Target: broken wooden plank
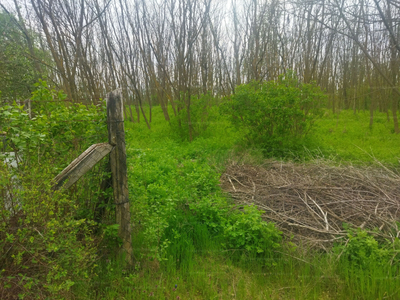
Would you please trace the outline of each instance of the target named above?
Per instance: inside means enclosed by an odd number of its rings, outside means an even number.
[[[113,146],[107,143],[99,143],[91,146],[70,164],[59,174],[54,178],[54,182],[53,189],[56,190],[60,189],[62,187],[67,189],[80,179],[83,175],[96,165],[100,160],[110,153],[113,148]]]

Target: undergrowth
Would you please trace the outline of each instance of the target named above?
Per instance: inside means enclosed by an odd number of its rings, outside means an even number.
[[[217,162],[209,164],[208,157],[221,155],[233,146],[234,139],[218,141],[218,148],[212,139],[199,138],[193,143],[182,143],[167,137],[162,137],[162,142],[156,139],[145,139],[141,136],[139,131],[128,129],[128,143],[135,146],[128,149],[130,186],[129,187],[133,208],[132,214],[138,232],[145,237],[144,246],[148,251],[142,251],[137,254],[143,257],[147,256],[160,261],[169,261],[168,252],[177,240],[186,239],[189,247],[195,246],[193,226],[199,226],[208,232],[210,238],[220,240],[221,247],[225,249],[236,249],[249,254],[253,253],[261,255],[272,256],[274,248],[279,247],[280,233],[273,225],[261,221],[261,214],[254,206],[247,207],[243,210],[235,209],[233,203],[224,195],[219,186],[220,169]],[[157,124],[155,119],[152,130],[157,131]],[[221,128],[220,123],[213,126]]]
[[[53,178],[74,159],[92,144],[107,141],[104,107],[89,105],[66,103],[64,94],[48,87],[46,82],[40,81],[36,86],[36,90],[32,95],[32,115],[16,103],[0,107],[0,131],[5,133],[7,140],[2,139],[4,153],[0,153],[0,299],[67,299],[72,297],[72,290],[77,287],[87,287],[93,276],[96,262],[103,251],[101,247],[114,238],[107,234],[107,229],[113,214],[107,203],[101,203],[98,199],[107,199],[109,195],[109,188],[100,189],[100,184],[109,176],[103,164],[99,164],[74,186],[68,190],[53,190]],[[96,214],[99,209],[104,212],[96,219]]]
[[[147,130],[144,124],[127,124],[130,195],[132,203],[133,240],[136,262],[134,270],[127,270],[120,257],[102,262],[92,298],[107,299],[121,298],[132,299],[365,299],[396,299],[400,291],[397,256],[400,247],[376,239],[368,233],[348,228],[348,242],[335,245],[333,249],[328,251],[309,249],[301,245],[295,245],[289,240],[282,240],[274,224],[262,222],[259,211],[253,206],[237,205],[219,189],[218,183],[225,166],[231,161],[261,163],[264,158],[262,150],[256,148],[246,149],[241,141],[245,133],[233,127],[223,116],[211,122],[207,126],[192,143],[184,142],[175,125],[171,127],[163,121],[161,112],[153,108],[152,131]],[[330,159],[342,164],[346,156],[339,154],[344,152],[347,141],[330,148],[323,142],[316,144],[316,139],[330,123],[331,119],[319,120],[315,130],[311,132],[310,142],[305,142],[303,150],[296,152],[289,148],[287,157],[301,161]],[[392,162],[383,152],[377,158],[386,164]],[[354,135],[348,137],[354,145],[359,142]],[[371,157],[366,155],[360,161],[371,161]],[[366,141],[373,147],[374,141]],[[357,152],[352,156],[360,158]],[[385,135],[392,136],[389,130]]]
[[[365,231],[348,228],[347,242],[340,243],[325,251],[310,249],[284,238],[276,225],[262,221],[262,211],[251,205],[238,204],[220,189],[219,180],[227,164],[236,161],[256,164],[264,162],[266,153],[281,153],[274,159],[289,159],[300,161],[322,160],[328,158],[338,163],[348,160],[363,162],[380,161],[393,167],[400,156],[398,148],[399,137],[391,133],[387,121],[380,121],[381,114],[376,114],[374,127],[366,132],[365,115],[354,116],[344,110],[338,116],[326,111],[324,117],[316,121],[314,128],[296,146],[272,152],[246,143],[248,130],[232,126],[227,115],[221,115],[216,107],[207,107],[208,98],[199,98],[196,119],[206,123],[195,126],[196,139],[190,143],[186,141],[186,128],[180,127],[178,119],[172,119],[171,125],[164,121],[160,107],[153,107],[152,129],[148,130],[144,123],[126,123],[129,188],[133,228],[132,235],[135,265],[128,267],[117,249],[121,243],[117,237],[118,227],[110,220],[114,217],[107,193],[96,188],[101,184],[99,174],[108,175],[103,167],[82,181],[76,191],[68,193],[53,193],[49,181],[83,146],[78,143],[79,137],[87,143],[97,142],[105,128],[102,114],[94,107],[75,106],[69,107],[37,107],[37,116],[31,122],[21,107],[10,106],[0,111],[3,117],[13,121],[1,123],[11,137],[13,149],[20,153],[21,170],[32,171],[25,179],[4,164],[0,167],[2,192],[19,179],[21,188],[12,191],[15,195],[11,210],[8,202],[3,203],[0,228],[1,261],[5,267],[0,269],[2,291],[16,291],[15,298],[140,299],[396,299],[400,291],[398,238],[394,244],[379,240]],[[38,99],[63,98],[42,83],[34,97]],[[62,126],[61,122],[75,118],[77,122]],[[185,119],[180,118],[180,123],[185,127]],[[102,210],[102,219],[96,215]],[[280,148],[279,144],[267,146]]]

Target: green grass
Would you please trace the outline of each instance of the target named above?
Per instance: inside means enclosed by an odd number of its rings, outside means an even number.
[[[218,180],[226,165],[231,160],[252,161],[256,163],[262,160],[259,150],[236,148],[237,143],[243,138],[243,133],[236,131],[224,118],[218,118],[209,123],[207,130],[191,143],[185,142],[164,120],[159,107],[153,107],[152,129],[148,130],[145,124],[126,123],[128,167],[133,228],[133,242],[136,265],[131,269],[127,269],[121,256],[115,255],[101,261],[91,286],[75,286],[76,298],[89,299],[384,299],[397,299],[400,292],[400,281],[397,267],[372,263],[363,269],[350,264],[348,260],[338,259],[337,253],[316,251],[293,246],[289,241],[283,241],[282,246],[269,253],[256,253],[245,248],[227,246],[233,235],[239,242],[241,235],[246,237],[250,246],[260,242],[260,217],[254,212],[242,213],[234,208],[234,203],[219,189]],[[376,114],[373,130],[368,128],[369,114],[362,112],[355,116],[350,112],[342,111],[339,116],[327,112],[314,131],[306,150],[296,154],[308,160],[316,156],[335,158],[338,162],[372,163],[374,158],[386,164],[397,164],[400,156],[400,137],[391,132],[392,124],[386,122],[386,114]],[[233,233],[227,230],[234,227]]]
[[[398,166],[400,158],[400,135],[393,134],[394,128],[392,118],[388,122],[386,113],[374,112],[374,122],[372,128],[369,127],[369,111],[361,111],[356,114],[351,111],[342,110],[339,114],[334,114],[330,111],[327,111],[322,119],[317,122],[316,129],[312,133],[312,137],[315,143],[321,150],[324,155],[333,157],[338,160],[351,161],[354,163],[370,163],[376,160],[386,164],[393,164]]]
[[[183,269],[166,268],[155,262],[148,261],[138,267],[133,271],[125,270],[121,260],[104,263],[97,284],[90,294],[86,294],[86,299],[253,299],[382,299],[397,299],[400,292],[400,280],[398,275],[389,268],[378,266],[362,270],[343,263],[338,263],[335,256],[324,253],[307,253],[304,258],[297,252],[291,253],[298,258],[287,256],[278,261],[276,266],[267,268],[259,266],[256,261],[248,260],[243,260],[240,264],[232,262],[230,258],[222,253],[209,251],[209,253],[195,254]]]

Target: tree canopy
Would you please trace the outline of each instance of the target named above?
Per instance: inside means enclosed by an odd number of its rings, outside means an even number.
[[[40,72],[35,67],[34,57],[32,57],[29,47],[27,39],[22,30],[20,25],[14,16],[4,12],[0,12],[0,98],[8,100],[23,99],[29,97],[34,89],[34,84],[37,80]],[[34,53],[38,53],[39,49],[33,49]]]

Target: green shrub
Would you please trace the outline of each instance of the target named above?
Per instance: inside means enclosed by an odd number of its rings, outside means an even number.
[[[314,83],[310,84],[301,84],[293,73],[289,73],[284,76],[280,76],[279,80],[260,83],[254,82],[238,86],[235,94],[231,96],[231,100],[224,105],[222,111],[230,115],[232,123],[240,130],[247,130],[246,141],[264,149],[265,154],[272,155],[282,155],[283,151],[295,147],[300,144],[312,127],[316,119],[321,116],[322,111],[321,109],[326,97],[322,92]]]
[[[83,284],[88,282],[96,259],[96,247],[91,230],[94,225],[92,221],[76,218],[77,205],[75,201],[70,199],[65,193],[51,191],[49,169],[42,166],[38,168],[31,168],[24,173],[13,169],[0,162],[0,191],[2,195],[0,205],[0,295],[6,299],[15,299],[16,297],[32,299],[42,299],[51,295],[51,299],[68,297],[71,287],[77,283]],[[16,185],[15,176],[18,176],[18,185]]]
[[[103,165],[96,166],[68,191],[52,191],[52,179],[74,159],[92,144],[107,141],[107,134],[104,107],[88,106],[64,102],[65,95],[49,88],[46,82],[41,81],[36,85],[37,89],[33,94],[32,119],[22,107],[15,104],[0,107],[0,131],[6,132],[8,142],[7,151],[16,153],[13,155],[0,153],[0,297],[41,298],[71,298],[71,287],[78,285],[83,286],[87,285],[97,259],[98,246],[102,239],[102,234],[94,234],[93,230],[100,228],[104,229],[105,240],[118,245],[115,235],[117,229],[108,224],[114,215],[109,212],[109,220],[99,227],[95,220],[96,209],[108,210],[109,206],[105,200],[99,206],[99,199],[106,199],[109,191],[100,190],[100,184],[108,175]],[[16,162],[17,166],[13,168],[7,160]],[[101,218],[96,219],[101,222]]]
[[[37,90],[32,93],[32,119],[22,107],[15,104],[0,107],[0,131],[6,132],[8,146],[7,150],[15,153],[19,170],[27,169],[41,165],[49,166],[51,174],[54,177],[91,145],[107,141],[106,110],[104,106],[86,105],[78,103],[69,103],[65,101],[65,95],[50,88],[44,80],[36,84]],[[85,175],[75,186],[75,193],[70,194],[80,203],[78,213],[81,218],[94,219],[95,201],[89,201],[99,198],[107,198],[99,188],[102,180],[109,175],[106,171],[106,166],[102,163],[95,166],[93,170]],[[0,153],[0,157],[5,156]]]
[[[274,250],[280,247],[280,243],[282,238],[281,233],[275,226],[273,223],[268,223],[262,220],[261,215],[265,212],[258,210],[255,206],[245,206],[243,212],[238,212],[231,214],[224,225],[224,235],[227,240],[225,247],[232,249],[244,249],[250,253],[265,254],[272,257]]]
[[[393,244],[388,241],[379,241],[366,231],[361,229],[354,230],[345,226],[348,232],[347,236],[348,240],[346,244],[340,244],[335,246],[334,252],[341,253],[340,259],[345,261],[356,267],[365,268],[378,265],[389,265],[391,260],[395,258],[399,251],[399,241],[397,238],[395,244]]]
[[[262,213],[254,207],[246,207],[243,211],[236,208],[228,200],[219,187],[220,175],[215,168],[205,161],[205,155],[212,155],[214,145],[206,143],[201,137],[192,143],[178,143],[165,137],[162,141],[156,141],[156,146],[149,144],[149,139],[140,141],[150,148],[142,149],[128,149],[130,188],[132,203],[135,209],[132,213],[132,219],[139,221],[142,238],[140,247],[150,251],[139,254],[160,260],[170,267],[179,267],[184,264],[183,259],[191,260],[192,254],[187,251],[203,250],[209,246],[204,246],[205,241],[212,241],[218,244],[220,250],[230,254],[234,248],[236,253],[264,257],[271,257],[276,247],[280,246],[281,234],[274,224],[265,222],[261,218]],[[138,142],[131,141],[132,145],[139,146]],[[128,135],[128,139],[132,140],[133,136]],[[205,235],[209,238],[198,238]],[[181,263],[175,263],[178,258]]]
[[[32,119],[30,119],[27,112],[20,106],[14,104],[0,107],[0,131],[5,131],[9,142],[8,151],[12,151],[16,152],[19,159],[19,163],[25,166],[36,163],[40,164],[42,160],[53,159],[54,172],[60,171],[87,148],[92,144],[107,141],[106,116],[106,111],[104,106],[85,105],[77,103],[68,103],[64,101],[67,95],[49,88],[44,80],[36,84],[37,90],[32,93]]]

